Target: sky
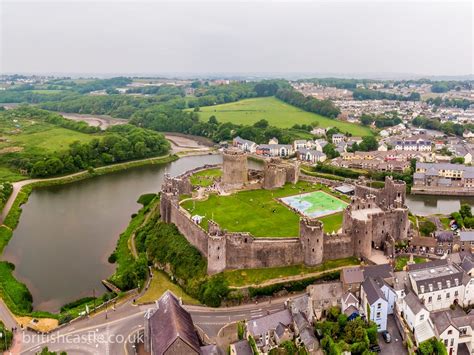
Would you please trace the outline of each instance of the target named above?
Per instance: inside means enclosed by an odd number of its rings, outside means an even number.
[[[0,0],[0,73],[125,74],[129,75],[187,73],[279,73],[364,74],[462,75],[473,74],[474,59],[473,38],[473,1],[359,1],[355,0],[337,1],[192,1],[48,1]]]

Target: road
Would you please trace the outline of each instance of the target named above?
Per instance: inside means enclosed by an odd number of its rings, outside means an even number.
[[[46,336],[38,336],[26,330],[22,349],[19,354],[34,354],[46,346],[52,351],[65,351],[70,355],[90,355],[127,354],[127,339],[132,338],[133,334],[142,329],[144,325],[144,313],[154,305],[134,306],[131,300],[117,306],[115,311],[109,309],[107,313],[103,312],[91,318],[78,321],[56,331]],[[204,331],[209,338],[215,338],[222,327],[233,322],[252,319],[284,309],[287,297],[256,304],[250,304],[225,308],[212,308],[197,306],[184,306],[190,313],[196,326]]]

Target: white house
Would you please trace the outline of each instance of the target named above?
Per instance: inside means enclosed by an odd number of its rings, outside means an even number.
[[[424,304],[429,311],[435,311],[449,308],[454,303],[463,304],[464,291],[463,278],[463,270],[455,264],[448,264],[447,260],[436,260],[420,264],[414,264],[409,266],[409,277],[411,286],[416,295]]]
[[[332,143],[335,144],[340,144],[338,143],[344,142],[345,138],[346,137],[342,134],[333,134],[332,137]]]
[[[448,354],[454,355],[458,354],[458,348],[460,344],[466,344],[467,347],[470,354],[472,354],[474,349],[474,336],[473,332],[474,324],[474,314],[471,314],[458,316],[450,311],[442,311],[430,314],[438,337],[445,344]]]
[[[463,280],[464,290],[464,294],[463,307],[467,307],[474,303],[474,258],[471,253],[471,255],[466,255],[463,259],[460,267],[464,270],[465,274]]]
[[[400,140],[395,142],[394,149],[398,151],[409,151],[430,152],[432,149],[432,142],[430,141],[426,141],[422,139],[419,139],[415,140]]]
[[[255,153],[256,151],[257,145],[255,142],[241,138],[242,137],[235,137],[233,140],[233,146],[238,148],[246,152]]]
[[[347,292],[342,295],[341,300],[341,311],[348,316],[350,316],[355,313],[359,313],[359,301],[356,296],[352,293],[351,292]]]
[[[362,311],[366,314],[367,318],[371,320],[376,323],[379,332],[387,330],[388,303],[382,291],[377,284],[373,278],[369,277],[364,280],[361,286],[361,301]]]
[[[415,294],[410,291],[403,299],[401,303],[401,310],[404,318],[410,329],[413,333],[415,337],[416,343],[419,344],[422,342],[435,336],[434,330],[430,318],[430,313]]]
[[[326,154],[316,150],[312,150],[304,148],[300,148],[297,152],[296,151],[298,160],[305,161],[314,164],[318,162],[324,162],[327,158]]]
[[[318,139],[314,141],[313,148],[318,151],[322,152],[324,147],[329,143],[326,140],[322,139]]]
[[[322,128],[314,128],[310,133],[317,136],[324,136],[326,133],[326,129]]]

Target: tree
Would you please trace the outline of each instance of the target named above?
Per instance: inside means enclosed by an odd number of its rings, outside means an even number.
[[[264,129],[268,127],[269,126],[269,122],[267,120],[263,119],[260,120],[256,122],[255,122],[253,126],[257,128],[261,128]]]
[[[437,338],[432,338],[430,339],[425,341],[420,344],[417,350],[417,353],[421,355],[447,355],[447,351],[445,346],[443,342],[440,340],[435,339]]]
[[[473,217],[472,213],[472,209],[470,205],[468,204],[462,204],[460,209],[459,212],[461,216],[463,219]]]
[[[377,150],[378,146],[378,143],[374,136],[367,136],[362,138],[362,142],[359,144],[358,145],[358,149],[361,151],[372,151]]]
[[[422,235],[427,236],[428,236],[436,230],[436,226],[433,222],[429,221],[425,221],[421,223],[419,229]]]
[[[340,156],[339,152],[335,149],[335,146],[331,143],[329,143],[323,147],[323,153],[325,153],[328,159],[333,159]]]

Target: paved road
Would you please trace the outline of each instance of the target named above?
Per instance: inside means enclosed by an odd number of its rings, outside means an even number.
[[[386,344],[380,332],[378,335],[379,344],[381,348],[380,354],[397,355],[401,355],[408,354],[406,347],[403,345],[402,338],[399,331],[394,319],[394,315],[389,315],[387,319],[387,329],[391,335],[392,339],[391,343]]]
[[[138,331],[143,329],[145,312],[153,305],[136,306],[128,301],[116,307],[115,311],[109,309],[107,313],[103,312],[91,318],[78,321],[56,331],[47,336],[42,337],[38,336],[34,337],[32,332],[25,332],[24,340],[21,354],[34,354],[47,345],[51,351],[65,351],[70,355],[95,354],[99,355],[116,354],[127,354],[125,340]],[[197,306],[185,306],[191,314],[196,326],[203,330],[209,338],[216,337],[220,329],[228,323],[255,318],[284,309],[284,304],[287,298],[281,298],[257,304],[251,304],[226,308],[212,308]]]

